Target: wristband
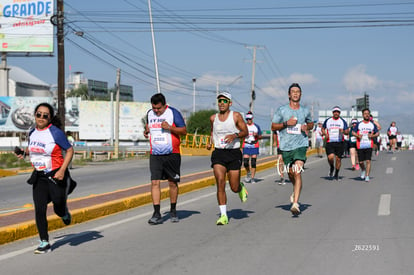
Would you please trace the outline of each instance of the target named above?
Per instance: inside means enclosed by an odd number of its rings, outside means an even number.
[[[239,133],[235,133],[237,139],[238,137],[239,139]]]
[[[283,127],[286,128],[287,126],[287,121],[283,122]]]

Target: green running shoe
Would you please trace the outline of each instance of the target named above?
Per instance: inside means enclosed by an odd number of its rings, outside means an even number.
[[[228,224],[228,218],[226,214],[225,214],[221,215],[221,217],[217,220],[216,224],[219,225],[223,225]]]
[[[248,194],[247,190],[242,182],[240,182],[241,187],[242,187],[239,193],[239,196],[241,200],[243,203],[247,201]]]

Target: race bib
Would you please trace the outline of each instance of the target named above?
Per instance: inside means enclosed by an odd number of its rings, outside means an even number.
[[[165,133],[157,133],[153,138],[153,140],[152,140],[154,144],[159,145],[163,145],[167,144],[167,134]]]
[[[52,168],[51,167],[51,161],[50,157],[32,157],[31,160],[32,166],[36,169],[34,170],[41,171]]]
[[[339,128],[333,128],[329,130],[329,137],[331,141],[340,141],[340,133]]]
[[[295,126],[291,126],[287,127],[287,133],[290,134],[297,134],[295,135],[301,134],[301,124],[296,124]]]
[[[350,140],[353,144],[354,143],[357,141],[357,138],[354,136],[351,136]]]

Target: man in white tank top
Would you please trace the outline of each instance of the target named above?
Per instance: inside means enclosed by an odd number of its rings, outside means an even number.
[[[210,117],[211,127],[211,139],[206,148],[210,151],[213,141],[215,149],[212,153],[211,158],[212,166],[216,180],[217,190],[217,198],[221,215],[215,224],[220,225],[228,224],[227,210],[226,209],[227,199],[225,190],[226,178],[227,174],[231,189],[234,193],[238,193],[242,202],[247,201],[247,191],[240,179],[240,173],[242,162],[242,153],[240,149],[240,139],[248,135],[247,127],[240,113],[236,112],[230,111],[231,101],[231,94],[224,92],[220,92],[217,98],[218,102],[219,113],[215,114]]]

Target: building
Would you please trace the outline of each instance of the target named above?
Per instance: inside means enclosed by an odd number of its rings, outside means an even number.
[[[51,85],[50,85],[31,74],[21,68],[13,66],[9,66],[6,70],[4,68],[2,71],[2,76],[0,79],[2,82],[5,81],[6,83],[8,78],[8,86],[4,83],[1,84],[0,96],[35,97],[48,97],[52,96]],[[9,87],[7,89],[3,87]]]

